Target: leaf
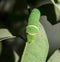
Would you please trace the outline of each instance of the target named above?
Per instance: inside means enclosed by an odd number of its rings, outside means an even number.
[[[60,0],[57,0],[58,4],[57,2],[56,4],[54,0],[51,0],[51,1],[53,4],[55,8],[56,16],[57,19],[55,20],[59,21],[60,19]]]
[[[38,36],[37,34],[35,41],[34,39],[34,43],[33,41],[30,45],[27,41],[26,46],[22,57],[22,61],[20,62],[45,62],[47,57],[49,46],[48,45],[48,41],[45,33],[43,29],[42,25],[38,26],[40,27],[40,32]]]
[[[49,56],[51,56],[51,55],[55,50],[60,48],[60,23],[58,23],[54,25],[53,25],[47,20],[47,16],[41,16],[40,22],[41,22],[46,32],[47,36],[49,40]]]
[[[8,30],[9,29],[0,29],[0,54],[1,54],[2,48],[2,42],[1,41],[7,39],[16,37],[12,35]]]
[[[8,30],[9,29],[0,29],[0,41],[10,38],[13,38],[16,37],[12,35]]]
[[[47,62],[60,62],[60,51],[58,50],[57,49],[49,59]]]
[[[44,28],[43,27],[42,24],[40,22],[37,27],[39,30],[36,35],[34,35],[35,38],[32,39],[30,38],[31,36],[30,37],[27,36],[28,40],[27,40],[26,46],[23,55],[22,55],[22,59],[21,62],[46,62],[47,54],[48,54],[48,50],[49,50],[49,44],[48,44],[48,41]],[[35,22],[36,22],[36,20],[38,20],[39,23],[39,20],[35,18],[34,17],[36,17],[36,15],[41,13],[38,13],[37,9],[36,12],[35,11],[34,9],[32,13],[34,14],[30,15],[30,17],[32,17],[32,19],[30,20],[31,22],[34,21],[34,19],[35,19]],[[29,43],[29,37],[31,42]],[[34,24],[34,23],[31,23],[31,24]],[[29,20],[28,23],[29,23]],[[37,12],[37,13],[36,12]],[[34,16],[33,15],[34,15]],[[32,16],[33,16],[33,17]],[[28,24],[29,25],[29,24]],[[28,34],[29,35],[29,34]],[[33,37],[33,36],[32,37]]]
[[[18,53],[17,55],[16,51],[13,51],[15,60],[15,62],[18,62],[19,58]]]

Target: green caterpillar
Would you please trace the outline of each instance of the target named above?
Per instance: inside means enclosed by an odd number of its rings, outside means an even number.
[[[41,16],[40,15],[40,11],[37,9],[33,9],[29,17],[27,29],[26,27],[27,39],[27,41],[24,52],[22,56],[21,62],[46,62],[46,60],[49,48],[48,40],[46,34],[42,25],[39,21],[39,20]]]
[[[39,30],[38,26],[39,26],[40,13],[39,10],[35,9],[33,10],[32,11],[29,18],[28,25],[26,31],[28,33],[27,38],[28,36],[27,41],[30,42],[34,40],[36,35],[38,34]],[[35,17],[35,15],[36,15],[36,16]]]

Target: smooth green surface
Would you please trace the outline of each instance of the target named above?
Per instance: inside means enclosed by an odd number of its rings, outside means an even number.
[[[38,26],[39,22],[38,22],[40,18],[40,14],[41,15],[39,10],[35,9],[33,9],[29,17],[28,22],[28,26],[31,25],[33,25]]]
[[[47,62],[60,62],[60,51],[58,50],[54,52],[52,56],[51,56]]]
[[[60,2],[60,0],[56,0],[58,1],[59,4]]]
[[[32,13],[34,13],[34,14],[30,15],[30,17],[33,16],[33,18],[31,20],[28,21],[28,25],[29,25],[31,24],[37,26],[38,29],[40,30],[37,33],[36,35],[31,35],[29,33],[27,34],[27,43],[26,43],[26,46],[23,55],[22,55],[22,59],[21,62],[46,62],[46,58],[47,58],[48,50],[49,50],[49,44],[48,44],[48,40],[45,31],[42,25],[41,25],[41,23],[39,22],[39,19],[40,17],[37,18],[37,14],[38,14],[38,16],[41,16],[39,15],[40,13],[38,13],[40,11],[36,9],[36,10],[34,9]],[[36,22],[36,20],[38,20],[37,24],[35,25]],[[33,20],[35,20],[34,24],[32,22],[33,22]],[[35,13],[35,11],[37,12]],[[37,26],[37,24],[39,25]],[[29,43],[30,40],[30,43]],[[35,20],[35,19],[37,19]],[[37,10],[37,11],[36,10]],[[33,16],[34,15],[34,16]],[[35,18],[34,18],[35,17]],[[29,22],[30,21],[30,22]],[[31,23],[30,23],[31,22]],[[33,39],[32,39],[33,38]]]

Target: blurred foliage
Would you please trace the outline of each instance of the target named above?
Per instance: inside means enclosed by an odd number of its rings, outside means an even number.
[[[34,8],[38,8],[41,12],[42,17],[44,15],[46,15],[49,22],[53,25],[59,23],[59,21],[57,21],[57,18],[54,5],[52,3],[50,0],[0,0],[0,29],[3,28],[5,28],[9,30],[12,34],[12,35],[16,36],[16,38],[3,40],[2,43],[2,49],[3,47],[2,52],[0,58],[1,58],[0,62],[14,62],[14,58],[13,51],[14,49],[16,51],[20,58],[19,57],[19,62],[20,62],[22,56],[26,41],[26,31],[25,33],[26,29],[26,26],[28,22],[28,18],[32,9]],[[58,3],[57,0],[54,0],[54,1]]]

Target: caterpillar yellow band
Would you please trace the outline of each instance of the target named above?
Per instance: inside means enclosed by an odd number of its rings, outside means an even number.
[[[39,28],[37,26],[33,25],[28,25],[27,28],[27,30],[26,30],[28,34],[33,36],[38,34],[39,30]]]

